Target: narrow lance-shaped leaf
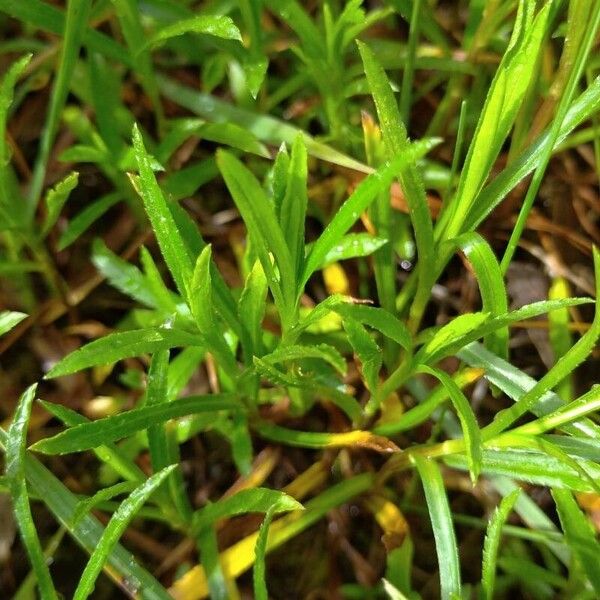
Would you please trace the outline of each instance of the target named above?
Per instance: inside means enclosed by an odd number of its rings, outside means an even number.
[[[204,412],[234,411],[240,409],[240,405],[235,395],[223,393],[203,396],[192,396],[175,400],[169,403],[159,404],[138,408],[122,413],[74,426],[52,437],[43,439],[32,445],[31,449],[45,454],[63,454],[81,451],[93,448],[99,445],[121,439],[156,424],[163,423],[171,419]]]
[[[495,509],[488,526],[484,542],[482,572],[482,578],[483,600],[493,600],[495,584],[496,567],[498,554],[502,533],[502,529],[520,493],[520,489],[516,489],[508,495],[503,498],[499,506]]]
[[[13,223],[15,220],[14,216],[9,209],[14,204],[14,200],[11,204],[11,195],[7,187],[8,179],[7,167],[9,160],[9,150],[7,142],[6,129],[9,109],[13,101],[14,91],[15,86],[18,80],[28,65],[31,59],[32,54],[27,54],[12,64],[5,73],[0,82],[0,215],[6,220],[4,224]]]
[[[204,34],[232,40],[242,41],[241,35],[239,30],[231,18],[223,15],[199,15],[190,18],[178,20],[178,21],[161,29],[150,38],[146,45],[155,46],[172,38],[183,35],[187,33]]]
[[[45,375],[49,379],[69,374],[94,366],[114,363],[122,359],[147,353],[151,354],[160,350],[174,347],[203,346],[205,341],[199,336],[175,329],[161,327],[113,333],[88,344],[68,355],[60,361]]]
[[[308,198],[307,193],[307,155],[302,134],[298,134],[292,147],[287,176],[287,183],[285,193],[281,203],[280,212],[281,228],[290,250],[291,259],[294,266],[297,278],[301,276],[304,260],[304,228]]]
[[[30,454],[26,453],[24,462],[26,478],[33,494],[40,498],[60,523],[67,527],[71,522],[79,501],[52,473]],[[110,567],[106,571],[110,578],[120,584],[126,579],[134,589],[142,589],[149,600],[167,600],[171,598],[167,592],[149,572],[135,562],[134,557],[118,543],[109,554],[107,562]],[[80,522],[66,528],[70,536],[86,551],[90,553],[95,549],[104,529],[96,518],[89,514],[81,518]],[[6,432],[0,427],[0,450],[5,450],[8,436]]]
[[[213,305],[213,296],[211,272],[211,261],[212,253],[211,246],[207,245],[198,256],[189,288],[189,302],[191,311],[202,334],[206,341],[208,348],[215,356],[220,366],[232,377],[236,377],[238,371],[235,357],[226,343],[218,327],[215,327],[216,315]]]
[[[255,548],[255,558],[253,572],[253,586],[254,596],[256,600],[268,600],[268,592],[265,573],[266,569],[265,560],[269,528],[276,511],[276,505],[272,505],[267,511],[260,528]]]
[[[133,144],[139,171],[139,191],[162,253],[182,297],[187,298],[187,286],[191,280],[192,266],[183,241],[166,201],[158,184],[151,166],[150,158],[145,148],[139,129],[135,125],[133,131]]]
[[[276,301],[280,306],[281,318],[287,322],[292,318],[291,312],[295,309],[296,300],[295,296],[296,280],[292,258],[282,231],[276,218],[273,205],[268,199],[259,183],[254,176],[236,157],[220,149],[217,156],[217,163],[229,190],[241,214],[269,282],[270,287]],[[275,258],[278,274],[271,263],[270,253]]]
[[[33,401],[35,397],[37,386],[33,385],[26,390],[19,400],[12,423],[9,429],[6,446],[6,474],[14,508],[15,519],[32,566],[35,573],[41,597],[53,600],[58,599],[36,530],[30,508],[26,482],[25,462],[27,429]]]
[[[43,187],[47,164],[60,120],[61,113],[64,107],[69,91],[73,74],[79,57],[79,53],[91,8],[92,0],[79,0],[67,3],[66,19],[59,65],[50,98],[49,106],[42,135],[38,154],[34,168],[29,192],[28,207],[29,216],[33,217]]]
[[[419,473],[424,490],[435,541],[439,568],[442,600],[451,600],[461,596],[461,587],[458,549],[452,520],[452,516],[448,502],[445,487],[439,468],[435,462],[416,455],[411,456]]]
[[[5,334],[12,329],[28,316],[24,313],[19,312],[15,311],[2,311],[0,314],[0,336]]]
[[[56,222],[64,205],[73,189],[77,186],[79,173],[73,172],[56,184],[46,195],[46,208],[47,212],[42,231],[43,236],[47,235],[52,227]]]
[[[118,541],[138,511],[152,494],[162,483],[176,466],[172,465],[155,474],[133,491],[112,516],[85,568],[73,596],[74,600],[85,600],[94,590],[95,582],[101,571],[111,550]]]
[[[359,219],[360,215],[375,199],[378,193],[386,189],[390,185],[393,178],[399,170],[409,163],[413,156],[412,149],[408,148],[405,153],[397,156],[383,165],[379,169],[362,180],[351,195],[341,206],[313,246],[306,260],[299,290],[302,289],[310,277],[324,262],[325,258],[332,249],[339,243],[350,228]]]
[[[251,347],[243,349],[247,352],[246,360],[249,361],[254,354],[261,356],[263,352],[262,347],[262,323],[266,308],[266,299],[268,288],[267,280],[263,269],[258,259],[251,270],[246,280],[245,285],[238,303],[238,312],[241,324],[248,330]]]
[[[596,287],[596,305],[594,319],[590,328],[566,354],[560,358],[557,362],[539,382],[516,403],[511,407],[498,412],[492,423],[484,430],[485,439],[489,439],[508,427],[517,419],[531,409],[540,398],[548,391],[552,389],[584,360],[594,348],[600,335],[600,253],[595,246],[593,250]]]
[[[249,513],[267,512],[272,506],[276,507],[276,513],[294,510],[303,510],[303,506],[289,495],[279,491],[260,487],[240,491],[228,497],[207,505],[196,512],[193,519],[193,526],[195,531],[214,524],[220,519],[227,518],[242,514]]]
[[[427,373],[437,378],[446,389],[459,418],[463,432],[469,464],[470,473],[473,484],[475,484],[479,475],[481,468],[481,460],[482,444],[479,427],[474,413],[467,399],[462,391],[451,377],[441,369],[437,369],[421,365],[418,367],[417,372]]]
[[[600,554],[600,545],[597,540],[594,530],[585,515],[580,509],[571,492],[567,490],[553,489],[552,493],[558,512],[561,524],[566,537],[574,551],[596,593],[600,595],[600,575],[597,558]]]
[[[358,42],[359,49],[368,83],[374,99],[382,131],[384,142],[391,158],[408,152],[409,148],[409,142],[405,126],[402,122],[399,110],[386,74],[372,51],[365,44]],[[415,162],[411,160],[399,170],[399,179],[410,209],[410,216],[415,234],[419,263],[419,276],[424,285],[431,277],[434,260],[433,227],[423,184],[418,173]]]
[[[482,308],[484,312],[488,312],[491,316],[498,316],[508,312],[508,306],[507,295],[500,266],[489,244],[478,233],[466,233],[455,239],[454,243],[460,247],[471,264],[477,278],[482,301]],[[508,327],[503,327],[489,334],[485,341],[486,347],[503,359],[508,359],[508,344],[509,334]]]

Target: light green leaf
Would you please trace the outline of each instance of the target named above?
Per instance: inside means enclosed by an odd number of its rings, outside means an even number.
[[[160,350],[174,347],[199,346],[204,345],[204,341],[200,336],[191,334],[184,331],[162,327],[164,328],[152,328],[114,333],[101,338],[88,344],[68,355],[56,364],[46,375],[48,379],[73,373],[94,366],[114,363],[122,359],[147,353],[151,354]]]
[[[133,409],[123,413],[76,425],[52,437],[41,440],[32,445],[30,449],[46,454],[64,454],[82,451],[123,438],[154,425],[176,418],[204,412],[235,411],[241,407],[235,395],[223,393],[201,396],[192,396],[175,400],[169,403],[156,404]]]
[[[419,473],[425,494],[426,500],[435,540],[439,568],[442,600],[451,600],[455,597],[461,597],[461,590],[460,571],[457,542],[453,526],[452,517],[446,493],[444,482],[441,476],[439,468],[435,462],[429,459],[425,459],[417,455],[410,456]]]
[[[239,30],[231,18],[223,15],[200,15],[189,18],[180,20],[163,28],[153,35],[148,42],[147,45],[155,46],[172,38],[188,33],[204,34],[226,39],[242,41],[241,34]]]
[[[30,561],[36,576],[40,597],[52,600],[58,599],[37,533],[31,512],[26,483],[25,461],[27,428],[37,387],[33,384],[24,393],[19,400],[12,423],[8,431],[6,446],[6,475],[12,499],[15,519]]]
[[[61,210],[73,189],[77,186],[79,174],[76,171],[68,175],[54,186],[46,195],[46,208],[47,212],[42,231],[42,236],[46,236],[59,217]]]
[[[597,558],[600,554],[600,547],[591,524],[580,509],[571,492],[563,489],[553,489],[551,492],[555,502],[562,528],[569,543],[584,569],[587,576],[594,589],[596,594],[600,594],[600,575]]]
[[[112,549],[125,531],[133,518],[146,501],[162,483],[176,466],[172,465],[155,474],[133,491],[112,516],[88,562],[81,576],[73,596],[74,600],[85,600],[94,590],[95,582],[101,571]]]
[[[478,281],[482,302],[482,311],[489,313],[493,318],[508,312],[508,304],[507,295],[500,266],[490,246],[479,234],[471,232],[460,236],[453,241],[465,254],[472,266]],[[508,359],[508,346],[509,332],[508,327],[503,327],[489,334],[485,341],[486,347],[503,359]]]
[[[303,510],[303,506],[289,495],[279,491],[260,487],[240,491],[228,497],[207,505],[195,513],[193,519],[193,527],[195,532],[203,528],[212,525],[221,519],[248,513],[264,513],[274,506],[276,513],[297,510]]]
[[[498,553],[502,534],[502,529],[515,503],[521,492],[520,489],[516,489],[508,495],[503,498],[499,506],[495,509],[493,514],[489,521],[484,543],[482,571],[482,580],[483,600],[493,600],[494,594],[496,569]]]
[[[137,180],[139,184],[139,191],[163,256],[180,292],[183,297],[187,299],[187,286],[191,280],[192,272],[191,261],[187,253],[183,240],[156,179],[150,163],[150,158],[145,149],[141,135],[136,124],[133,130],[133,144],[140,174]]]
[[[481,464],[482,442],[478,425],[477,420],[468,400],[460,388],[452,378],[442,370],[421,365],[417,368],[417,372],[427,373],[435,377],[440,381],[447,391],[457,413],[460,421],[466,448],[472,482],[475,485],[481,469]]]
[[[15,311],[2,311],[0,314],[0,336],[5,334],[11,330],[19,323],[29,316],[27,314]]]

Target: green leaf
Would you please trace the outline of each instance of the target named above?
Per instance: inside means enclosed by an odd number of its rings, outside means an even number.
[[[410,350],[412,346],[412,340],[409,332],[405,325],[395,316],[382,308],[369,306],[364,304],[344,303],[336,306],[334,310],[343,316],[351,317],[353,319],[378,331],[385,336],[394,341],[406,350]]]
[[[220,149],[217,155],[217,162],[222,175],[247,227],[248,233],[269,281],[269,285],[276,301],[280,307],[281,319],[286,320],[292,319],[290,312],[294,309],[296,302],[295,294],[296,284],[295,272],[290,252],[282,231],[277,221],[273,206],[266,196],[261,186],[254,176],[236,157]],[[270,252],[274,258],[279,273],[275,272],[271,263]]]
[[[95,548],[103,531],[103,526],[90,514],[82,518],[79,524],[70,526],[74,513],[79,502],[78,498],[71,492],[45,467],[28,452],[24,459],[25,474],[33,495],[40,498],[60,523],[64,525],[71,536],[84,550],[91,553]],[[172,598],[153,576],[136,562],[133,556],[121,546],[117,544],[112,550],[107,561],[110,566],[106,573],[119,585],[126,579],[132,590],[144,589],[144,593],[148,600],[168,600]],[[6,446],[8,437],[5,431],[0,427],[0,449],[4,450]]]
[[[379,192],[387,189],[398,170],[411,160],[411,150],[409,149],[404,153],[397,156],[361,181],[349,198],[343,203],[318,239],[314,244],[305,262],[304,270],[299,289],[302,289],[312,274],[325,263],[325,258],[331,250],[339,244],[352,225],[359,219],[360,215],[375,199]]]
[[[484,543],[482,570],[482,580],[483,600],[493,600],[494,594],[496,570],[497,559],[498,555],[503,527],[515,503],[521,492],[520,489],[516,489],[508,495],[503,498],[499,506],[495,509],[493,514],[489,521]]]
[[[251,341],[251,347],[247,349],[247,361],[253,354],[261,356],[263,352],[262,345],[262,323],[266,308],[266,303],[268,288],[267,280],[263,269],[259,261],[257,260],[248,275],[238,303],[238,314],[240,321],[249,333],[249,338]]]
[[[115,445],[110,443],[106,443],[95,447],[92,450],[96,456],[124,479],[136,483],[143,481],[145,477],[144,472],[127,455],[124,450]],[[39,400],[40,404],[51,414],[66,425],[70,427],[81,424],[91,422],[88,418],[62,405]]]
[[[365,72],[374,100],[389,158],[410,153],[410,145],[405,127],[401,119],[400,113],[389,82],[385,73],[374,54],[364,43],[357,41]],[[432,221],[426,198],[424,186],[413,158],[399,169],[398,177],[409,206],[409,212],[415,235],[419,264],[420,285],[422,289],[429,288],[435,259]]]
[[[279,491],[260,487],[238,491],[233,495],[206,506],[195,512],[193,519],[194,532],[214,524],[219,520],[242,514],[266,512],[273,507],[277,513],[295,510],[303,510],[303,506],[289,495]]]
[[[600,547],[591,524],[580,509],[571,492],[563,489],[553,489],[551,492],[557,507],[559,518],[568,543],[575,553],[596,593],[600,595],[600,573],[598,569],[597,557],[600,556]]]
[[[213,305],[212,283],[211,276],[211,246],[207,245],[200,254],[197,260],[189,289],[190,308],[200,331],[206,341],[207,347],[215,356],[220,366],[234,379],[238,373],[237,364],[234,356],[219,330],[215,325],[216,321],[216,315]]]
[[[125,481],[106,488],[101,489],[92,496],[80,501],[75,510],[70,525],[75,526],[76,525],[99,504],[112,499],[119,495],[130,492],[136,487],[136,484],[130,481]]]
[[[175,400],[169,403],[156,404],[130,410],[126,412],[74,426],[52,437],[41,440],[32,445],[30,449],[46,454],[63,454],[82,451],[126,437],[138,431],[144,430],[153,425],[163,423],[171,419],[204,412],[237,411],[241,407],[235,395],[224,393],[200,396],[192,396]]]
[[[60,121],[60,117],[69,93],[73,75],[78,59],[91,8],[91,0],[81,0],[77,2],[70,2],[67,6],[65,28],[61,48],[60,60],[50,98],[48,111],[33,172],[29,193],[28,211],[31,218],[33,217],[45,178],[47,164]]]
[[[137,267],[122,259],[107,248],[102,239],[96,238],[93,243],[91,260],[100,273],[116,288],[123,293],[144,305],[150,308],[157,308],[159,305],[151,289],[147,280]]]
[[[103,196],[92,202],[72,219],[60,236],[58,243],[58,250],[61,251],[68,247],[75,241],[97,220],[103,215],[113,206],[123,198],[117,191]]]
[[[147,376],[146,405],[148,407],[162,404],[168,401],[167,394],[167,378],[169,362],[169,349],[157,351],[153,356]],[[158,424],[150,426],[147,431],[148,440],[148,444],[153,471],[157,472],[171,464],[166,429],[163,422]]]
[[[276,507],[274,505],[267,510],[264,520],[261,525],[255,547],[255,557],[253,571],[253,584],[254,598],[257,600],[268,600],[269,596],[267,587],[265,571],[266,571],[265,558],[266,553],[269,527],[275,514]]]
[[[13,311],[2,311],[0,314],[0,336],[5,334],[11,330],[19,323],[29,316],[24,313]]]
[[[435,377],[440,381],[447,391],[457,413],[460,421],[466,448],[472,482],[475,485],[481,469],[482,442],[479,427],[474,413],[468,400],[460,388],[456,383],[447,373],[441,370],[421,365],[417,368],[417,372],[426,373]]]
[[[489,313],[493,318],[508,312],[508,304],[507,295],[500,266],[490,246],[479,234],[471,232],[460,236],[453,241],[465,254],[472,266],[478,281],[482,302],[482,311]],[[508,359],[508,348],[509,332],[508,327],[503,327],[489,334],[485,342],[486,347],[503,359]]]
[[[19,400],[12,423],[8,431],[6,447],[6,474],[13,504],[14,515],[26,550],[37,580],[40,596],[52,600],[58,599],[37,533],[31,512],[26,483],[25,462],[27,429],[32,407],[36,392],[37,386],[32,384],[24,393]]]
[[[14,93],[14,89],[18,80],[29,64],[32,56],[31,54],[27,54],[16,61],[8,69],[0,82],[0,215],[6,224],[14,224],[22,222],[22,216],[20,213],[14,214],[13,212],[18,205],[13,198],[9,190],[8,181],[9,177],[8,170],[8,166],[10,158],[10,151],[7,142],[6,129],[9,112],[10,107],[13,101]]]
[[[187,253],[183,240],[156,179],[150,163],[150,158],[145,149],[141,135],[136,125],[134,125],[133,134],[133,142],[135,154],[139,170],[139,191],[163,256],[180,292],[183,297],[187,299],[187,286],[191,280],[192,272],[191,261]]]
[[[420,351],[417,357],[424,363],[432,361],[432,357],[437,355],[451,343],[478,329],[484,323],[488,321],[489,317],[489,313],[483,312],[476,312],[459,315],[440,328]]]
[[[316,140],[288,122],[263,114],[242,109],[211,95],[202,93],[189,87],[183,86],[174,80],[158,76],[161,90],[165,96],[179,105],[204,118],[220,122],[226,121],[234,123],[250,131],[261,141],[278,146],[283,142],[291,146],[299,132],[303,133],[306,148],[310,155],[335,164],[361,172],[370,173],[371,169],[362,163],[348,156],[328,145]]]
[[[284,362],[300,360],[306,358],[318,358],[323,360],[329,364],[341,374],[345,376],[347,368],[346,362],[344,358],[334,347],[327,344],[317,344],[309,346],[295,345],[283,346],[278,348],[274,351],[262,357],[263,361],[270,364],[276,364]]]
[[[164,469],[148,478],[148,480],[135,489],[119,507],[110,520],[88,562],[82,574],[73,596],[74,600],[85,600],[93,592],[96,580],[103,568],[109,554],[136,514],[146,501],[161,484],[175,467],[174,465]]]
[[[239,30],[231,18],[223,15],[199,15],[189,18],[180,20],[161,29],[150,38],[146,45],[155,46],[172,38],[189,33],[204,34],[226,39],[242,41],[241,34]]]
[[[308,200],[307,191],[307,154],[302,134],[298,134],[292,147],[287,176],[286,190],[280,206],[279,217],[283,234],[288,245],[297,278],[301,277],[304,260],[304,236],[306,212]]]
[[[146,353],[151,354],[157,351],[174,347],[199,346],[204,345],[204,340],[198,336],[179,330],[164,327],[160,328],[152,328],[113,333],[94,341],[71,353],[56,364],[45,376],[48,379],[70,374],[93,366],[110,364],[129,357],[136,356]]]
[[[333,263],[353,258],[369,256],[387,244],[388,240],[365,233],[351,233],[343,236],[338,244],[331,249],[325,256],[321,265],[317,266],[317,269],[322,269]],[[313,244],[306,245],[309,253]]]
[[[163,118],[163,110],[159,95],[156,78],[150,54],[146,42],[146,35],[142,23],[142,15],[137,0],[112,0],[113,5],[124,37],[128,47],[134,72],[152,103],[159,128],[162,128]]]
[[[379,380],[379,374],[382,364],[383,359],[382,352],[380,348],[360,322],[351,317],[347,316],[343,318],[343,326],[348,338],[348,340],[361,363],[362,369],[362,374],[368,389],[373,395],[377,388]]]
[[[433,362],[457,352],[468,344],[498,329],[515,322],[533,318],[556,309],[590,303],[591,300],[584,298],[572,298],[567,299],[535,302],[499,316],[490,318],[488,314],[484,319],[485,313],[472,313],[459,316],[436,333],[433,339],[420,350],[415,358],[421,362]],[[452,333],[454,324],[460,319],[460,331],[456,331],[456,336]],[[476,319],[480,319],[480,325],[475,325]],[[431,351],[428,346],[435,340]]]
[[[516,420],[532,408],[547,391],[551,390],[580,364],[584,361],[594,348],[600,335],[600,253],[594,246],[593,250],[596,284],[596,303],[594,319],[590,328],[566,354],[562,356],[544,377],[514,405],[497,413],[493,421],[484,431],[487,440],[507,428]]]
[[[517,401],[536,385],[537,381],[516,367],[492,354],[480,344],[474,342],[465,347],[457,353],[457,356],[471,366],[484,369],[486,379],[501,390],[510,398]],[[563,400],[553,392],[546,392],[531,409],[532,413],[538,416],[547,415],[555,411],[559,411],[565,404]],[[583,418],[568,424],[564,424],[560,426],[564,431],[574,434],[589,436],[600,441],[600,427],[596,426],[591,420]],[[532,428],[537,427],[533,421]]]
[[[455,597],[461,597],[461,591],[460,570],[457,544],[449,505],[443,480],[436,462],[429,459],[425,459],[417,455],[412,455],[411,457],[419,473],[422,482],[434,535],[439,568],[441,589],[441,596],[443,600],[451,600]]]
[[[600,467],[589,461],[579,460],[579,466],[590,476],[584,479],[579,471],[566,464],[563,460],[549,455],[545,452],[513,449],[491,448],[484,448],[482,458],[482,474],[490,476],[502,475],[536,485],[557,488],[564,488],[580,492],[595,492],[594,486],[590,485],[589,478],[596,479],[600,476]],[[469,466],[465,457],[460,455],[446,456],[443,460],[451,467],[465,469]]]

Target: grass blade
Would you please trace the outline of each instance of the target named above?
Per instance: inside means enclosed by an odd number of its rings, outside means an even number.
[[[157,404],[134,409],[126,412],[81,424],[72,427],[52,437],[41,440],[32,445],[30,449],[46,454],[63,454],[82,451],[126,437],[138,431],[144,430],[151,426],[176,418],[203,412],[235,411],[241,409],[236,396],[232,394],[214,394],[202,396],[192,396],[175,400],[169,403]]]
[[[60,116],[65,104],[69,91],[73,74],[79,55],[91,8],[91,0],[68,0],[64,34],[60,61],[51,94],[48,112],[40,143],[40,147],[34,168],[29,191],[28,213],[30,218],[33,217],[43,186],[48,161],[53,142],[59,126]]]
[[[25,459],[25,474],[33,493],[43,500],[46,505],[58,520],[81,547],[90,553],[95,549],[103,531],[103,526],[91,515],[84,516],[78,524],[70,526],[72,520],[79,502],[78,498],[71,492],[33,456],[26,454]],[[107,569],[107,574],[119,585],[127,580],[127,588],[135,592],[143,588],[145,597],[149,600],[168,600],[172,598],[151,574],[137,564],[133,556],[118,544],[112,550],[107,561],[111,568]],[[0,427],[0,449],[4,450],[7,443],[7,434]]]
[[[415,307],[418,314],[424,310],[425,295],[429,294],[430,279],[433,273],[434,257],[433,228],[430,214],[426,199],[424,187],[414,161],[409,161],[399,171],[399,179],[408,203],[410,216],[415,234],[419,266],[420,289],[416,292],[419,300],[415,300]],[[382,131],[384,142],[388,150],[389,158],[407,153],[409,145],[406,129],[402,121],[395,98],[385,72],[368,46],[359,42],[359,48],[365,72],[375,103]],[[421,320],[418,315],[412,319]]]
[[[502,533],[502,529],[521,491],[518,488],[503,498],[499,506],[495,509],[488,526],[484,542],[482,572],[482,588],[483,600],[493,600],[495,584],[496,568],[499,547]]]
[[[269,282],[271,290],[280,307],[280,311],[284,327],[291,323],[296,307],[295,291],[296,287],[296,277],[291,255],[281,228],[278,223],[273,206],[254,176],[237,158],[225,151],[219,150],[217,156],[217,163],[229,190],[242,216]],[[279,273],[274,271],[269,254],[273,254]]]
[[[595,533],[590,523],[577,504],[570,490],[553,489],[552,493],[558,512],[562,528],[568,542],[584,569],[586,574],[596,593],[600,595],[600,573],[598,569],[597,557],[600,556],[600,545],[597,540]],[[586,551],[580,551],[583,546]]]
[[[507,295],[500,266],[489,244],[477,233],[469,232],[458,237],[454,241],[462,250],[474,269],[479,286],[482,302],[482,310],[493,316],[500,316],[508,311],[508,304]],[[503,327],[489,334],[485,342],[486,347],[503,359],[508,359],[508,348],[509,334],[508,327]]]
[[[60,361],[46,374],[45,378],[49,379],[70,374],[94,366],[114,363],[122,359],[147,353],[151,354],[157,351],[179,346],[204,346],[204,340],[200,336],[191,334],[184,331],[164,328],[152,328],[114,333],[96,340],[68,355]]]
[[[302,134],[298,134],[292,147],[287,176],[287,182],[285,194],[282,200],[279,213],[282,232],[287,242],[297,278],[301,276],[304,260],[304,236],[306,212],[308,199],[307,194],[307,153]]]
[[[192,277],[192,266],[183,241],[173,217],[152,170],[150,157],[146,151],[138,126],[134,124],[133,135],[133,144],[139,171],[139,190],[162,253],[182,297],[187,298],[187,287]]]
[[[76,172],[72,172],[53,187],[47,194],[45,199],[47,214],[42,229],[42,236],[46,236],[56,222],[62,209],[70,194],[77,185],[79,174]]]
[[[481,470],[481,462],[482,444],[480,432],[477,420],[468,400],[460,388],[456,383],[448,374],[441,370],[424,366],[419,366],[417,372],[427,373],[437,378],[445,388],[459,417],[465,442],[471,478],[474,486]]]
[[[27,314],[15,311],[2,311],[0,314],[0,336],[5,334],[11,330],[28,316]]]
[[[25,467],[26,441],[27,429],[32,407],[36,392],[37,386],[33,385],[26,390],[19,400],[12,423],[8,431],[6,446],[6,475],[13,503],[15,518],[26,550],[37,580],[40,597],[52,600],[58,599],[37,533],[31,512],[27,490]]]
[[[596,285],[596,304],[594,320],[590,328],[566,354],[560,358],[557,362],[537,384],[514,405],[497,413],[492,423],[484,429],[484,434],[487,440],[496,435],[508,427],[521,416],[531,409],[546,392],[552,389],[581,363],[589,354],[593,350],[600,335],[600,253],[595,246],[593,250]]]
[[[145,482],[135,489],[112,516],[85,568],[73,596],[74,600],[85,600],[94,590],[95,582],[103,567],[111,550],[118,541],[137,512],[151,495],[162,483],[176,466],[172,465],[153,475]]]
[[[268,536],[268,531],[273,518],[275,514],[275,504],[267,510],[264,520],[261,525],[257,539],[255,549],[255,557],[253,571],[253,586],[254,596],[256,600],[268,600],[269,596],[266,582],[265,571],[266,571],[265,558]]]
[[[242,41],[241,33],[231,18],[223,15],[198,15],[187,19],[183,19],[176,22],[161,29],[150,38],[146,45],[156,46],[174,37],[180,36],[187,33],[204,34],[232,40]]]
[[[303,506],[289,495],[279,491],[259,487],[240,491],[233,495],[206,506],[196,512],[193,519],[193,526],[195,531],[215,524],[218,520],[248,513],[265,513],[272,508],[278,513],[294,510],[303,510]]]
[[[443,600],[451,600],[461,596],[460,568],[459,564],[458,551],[451,513],[447,498],[444,483],[439,468],[435,462],[413,454],[411,457],[419,473],[424,490],[434,535],[439,568],[441,588],[441,596]]]

